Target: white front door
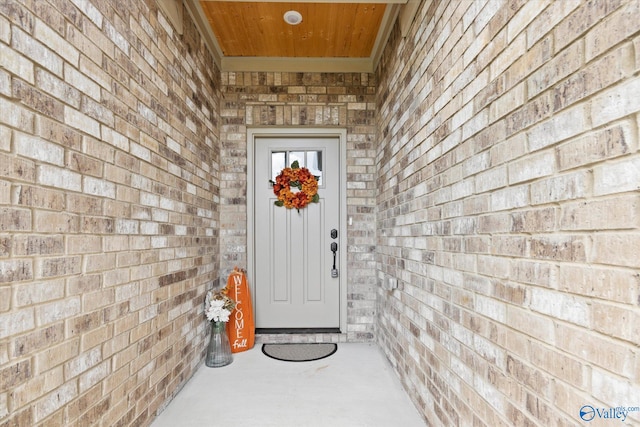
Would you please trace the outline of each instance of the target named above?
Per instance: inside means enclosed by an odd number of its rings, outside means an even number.
[[[340,224],[340,138],[336,136],[297,135],[293,136],[266,136],[253,137],[254,174],[253,179],[253,225],[254,271],[252,288],[255,295],[255,328],[340,328],[340,276],[336,277],[332,244],[338,248],[341,237]],[[319,176],[318,188],[319,202],[309,204],[299,211],[276,205],[277,198],[274,194],[271,183],[284,167],[290,167],[294,161],[310,170],[313,175]],[[340,253],[335,254],[335,268],[340,275]]]

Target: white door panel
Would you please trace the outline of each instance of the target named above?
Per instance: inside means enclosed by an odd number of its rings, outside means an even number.
[[[340,229],[340,140],[336,137],[256,137],[254,141],[254,228],[254,283],[256,328],[338,328],[340,324],[340,279],[332,277],[333,257],[330,248],[331,242],[340,240],[330,238],[331,229]],[[283,166],[290,166],[294,160],[299,161],[301,167],[308,167],[313,174],[320,174],[318,193],[320,197],[319,203],[311,203],[299,211],[275,205],[276,197],[268,180],[274,179]]]

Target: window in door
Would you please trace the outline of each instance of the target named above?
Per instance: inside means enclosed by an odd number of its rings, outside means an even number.
[[[311,151],[271,151],[271,179],[274,181],[282,169],[286,167],[290,167],[293,162],[298,161],[299,167],[306,167],[312,175],[319,177],[318,185],[323,188],[323,181],[322,176],[323,166],[322,162],[323,158],[323,154],[321,150],[315,150]]]

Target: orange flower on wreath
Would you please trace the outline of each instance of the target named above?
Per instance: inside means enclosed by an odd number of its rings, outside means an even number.
[[[307,168],[300,167],[298,161],[294,161],[291,166],[284,168],[276,178],[275,182],[270,180],[273,185],[273,191],[279,200],[273,203],[277,206],[283,206],[288,209],[294,208],[299,211],[310,203],[319,203],[318,186],[318,181],[319,177],[312,175]],[[297,188],[298,192],[293,192],[291,188]]]

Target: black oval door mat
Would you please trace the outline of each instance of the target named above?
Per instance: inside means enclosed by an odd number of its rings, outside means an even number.
[[[337,344],[333,343],[286,343],[282,344],[263,344],[262,348],[262,352],[266,355],[274,359],[283,361],[300,362],[310,361],[322,359],[334,354],[337,350]]]

